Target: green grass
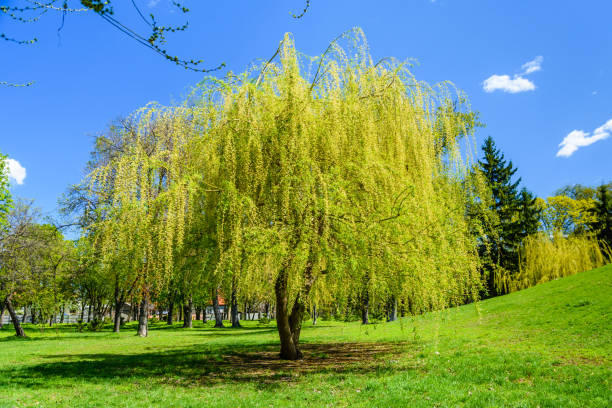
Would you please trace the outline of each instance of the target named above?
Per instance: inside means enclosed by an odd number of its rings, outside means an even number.
[[[321,322],[316,326],[306,325],[302,335],[306,357],[302,362],[284,362],[277,359],[278,340],[274,326],[262,327],[250,322],[242,329],[214,329],[200,324],[189,330],[157,324],[146,339],[136,338],[134,326],[128,326],[119,336],[110,332],[80,333],[69,327],[41,330],[36,326],[27,327],[28,339],[16,339],[8,325],[0,333],[0,406],[135,407],[161,406],[166,407],[372,406],[567,407],[612,407],[611,375],[612,343],[612,265],[508,295],[439,313],[365,327],[357,323]]]

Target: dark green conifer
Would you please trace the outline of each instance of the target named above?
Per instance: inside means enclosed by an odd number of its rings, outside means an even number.
[[[490,135],[485,141],[482,148],[484,158],[478,162],[478,167],[484,176],[492,195],[490,210],[496,214],[496,224],[491,226],[491,234],[483,239],[483,244],[481,252],[487,251],[489,256],[484,256],[483,278],[486,288],[485,296],[495,296],[504,292],[503,288],[498,288],[495,284],[495,275],[502,273],[512,273],[518,270],[518,248],[522,239],[530,232],[537,230],[535,199],[527,190],[516,192],[522,179],[512,180],[517,170],[510,161],[506,161],[503,154],[496,146]]]

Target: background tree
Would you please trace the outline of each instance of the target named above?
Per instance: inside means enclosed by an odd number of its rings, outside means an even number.
[[[582,214],[577,218],[586,219],[587,226],[584,221],[580,223],[578,230],[595,232],[604,252],[612,246],[612,234],[611,230],[612,218],[611,214],[612,188],[612,183],[603,183],[597,187],[586,186],[578,184],[566,186],[556,191],[557,196],[566,196],[577,201],[580,205],[573,203],[574,212],[587,210],[590,214]],[[573,218],[569,214],[565,218]],[[569,208],[566,212],[570,212]]]
[[[521,240],[530,235],[537,233],[540,228],[541,221],[542,209],[538,202],[537,198],[529,191],[525,188],[522,188],[518,196],[518,215],[519,235]]]
[[[37,244],[34,232],[35,221],[38,215],[37,211],[32,207],[32,203],[20,200],[16,202],[13,208],[8,215],[8,227],[0,231],[0,281],[1,297],[14,325],[16,336],[26,337],[15,310],[15,305],[19,303],[19,296],[25,294],[27,297],[27,289],[32,280],[32,276],[28,261],[36,249]]]
[[[557,231],[565,235],[585,233],[590,231],[592,222],[594,221],[593,211],[595,204],[594,200],[589,198],[583,199],[573,199],[567,196],[561,195],[549,197],[545,200],[539,199],[537,204],[542,208],[541,215],[542,223],[544,230],[552,232]]]
[[[8,227],[8,215],[12,207],[12,198],[9,189],[8,168],[7,157],[0,152],[0,235],[4,233]],[[3,316],[5,309],[4,299],[0,298],[0,329],[2,326]],[[0,274],[3,267],[1,258],[0,261]],[[0,251],[2,251],[1,246]]]
[[[130,263],[126,267],[135,273],[138,291],[134,292],[140,301],[139,324],[139,335],[146,337],[148,324],[147,318],[151,299],[155,293],[159,293],[171,278],[176,252],[181,250],[190,207],[190,199],[195,197],[191,190],[194,185],[185,175],[189,174],[192,153],[186,147],[191,135],[187,132],[189,116],[180,114],[180,110],[167,109],[151,106],[136,113],[131,119],[135,125],[127,129],[121,129],[124,149],[119,154],[104,161],[89,174],[87,184],[91,193],[99,196],[98,201],[105,203],[103,210],[105,216],[98,219],[90,228],[96,231],[103,264],[111,264],[119,257]]]
[[[607,249],[612,248],[612,184],[602,184],[597,189],[596,197],[594,206],[592,210],[594,220],[591,223],[591,227],[602,245],[602,249],[607,246]]]
[[[73,288],[70,284],[74,276],[75,256],[75,248],[73,243],[65,240],[62,234],[55,226],[48,224],[40,224],[31,226],[30,239],[35,244],[29,249],[26,260],[29,271],[29,278],[22,289],[27,288],[28,296],[33,310],[37,310],[41,322],[47,322],[51,325],[56,322],[56,318],[59,313],[63,314],[63,306],[73,299]]]
[[[491,259],[483,267],[484,280],[486,284],[486,289],[489,296],[501,295],[504,290],[496,283],[502,276],[518,270],[518,248],[525,231],[533,228],[532,219],[532,209],[534,205],[531,195],[521,193],[520,200],[517,191],[521,178],[514,181],[513,177],[517,170],[511,162],[506,162],[503,154],[496,146],[490,135],[484,142],[482,147],[483,159],[478,162],[478,167],[483,176],[490,191],[492,200],[488,209],[496,215],[489,235],[483,237]],[[526,224],[522,226],[517,214],[522,206],[521,214]]]

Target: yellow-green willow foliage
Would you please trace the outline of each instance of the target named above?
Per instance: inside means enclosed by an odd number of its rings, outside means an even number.
[[[91,191],[100,195],[102,202],[111,203],[100,210],[99,221],[93,224],[90,228],[97,238],[96,244],[101,254],[102,261],[108,265],[115,264],[119,258],[135,275],[142,299],[148,300],[152,292],[163,287],[172,272],[175,252],[182,247],[186,227],[190,219],[190,205],[195,196],[196,184],[192,179],[194,159],[193,150],[188,147],[193,134],[190,124],[191,118],[186,108],[165,109],[152,105],[135,113],[129,120],[130,125],[116,131],[121,132],[121,151],[92,171],[88,178]]]
[[[588,235],[576,235],[564,236],[562,232],[556,230],[552,235],[547,232],[542,232],[526,237],[519,252],[519,273],[508,280],[506,289],[513,291],[524,289],[542,283],[585,271],[605,265],[611,254],[609,249],[602,251],[596,239]]]
[[[279,62],[265,63],[257,80],[248,74],[206,82],[200,88],[201,99],[193,107],[194,128],[199,134],[200,169],[206,210],[202,211],[209,233],[215,235],[217,253],[216,275],[239,285],[251,285],[253,281],[274,285],[277,323],[281,340],[281,356],[297,359],[300,327],[305,305],[316,295],[339,296],[367,278],[370,296],[381,299],[393,294],[417,311],[443,307],[473,298],[479,287],[477,252],[464,215],[469,199],[465,185],[466,167],[459,148],[459,139],[467,133],[470,115],[459,115],[450,106],[462,97],[453,95],[449,86],[443,84],[433,88],[415,80],[405,65],[391,60],[372,63],[364,40],[357,34],[352,48],[340,48],[335,42],[323,56],[308,60],[297,53],[290,35],[279,46]]]

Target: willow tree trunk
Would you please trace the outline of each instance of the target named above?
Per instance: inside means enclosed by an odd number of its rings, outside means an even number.
[[[3,327],[3,314],[4,316],[5,305],[3,301],[0,305],[0,329],[4,328]]]
[[[174,310],[174,302],[172,301],[170,301],[168,306],[167,323],[168,325],[172,325],[173,324]]]
[[[291,314],[289,317],[289,323],[292,335],[293,342],[298,354],[298,358],[302,358],[302,354],[299,348],[299,341],[301,332],[302,324],[305,315],[306,307],[303,301],[301,299],[299,294],[293,305]]]
[[[65,316],[65,307],[67,306],[63,305],[61,308],[60,323],[61,324],[65,323],[64,322]]]
[[[114,321],[114,325],[113,332],[118,333],[120,332],[121,320],[121,313],[125,302],[121,299],[116,298],[115,301]]]
[[[205,323],[207,322],[207,313],[206,313],[207,311],[205,306],[202,310],[202,322]]]
[[[293,338],[289,322],[287,285],[288,273],[286,269],[281,269],[275,283],[276,311],[276,316],[277,328],[280,340],[280,358],[288,360],[296,360],[300,358],[301,354],[295,344]]]
[[[240,328],[241,326],[239,320],[239,313],[237,297],[237,292],[235,284],[232,285],[231,302],[231,323],[233,328]]]
[[[313,325],[316,325],[317,321],[317,310],[316,305],[313,305],[312,312]]]
[[[191,294],[188,299],[188,300],[184,306],[184,319],[183,328],[192,328],[193,326],[192,318],[193,308],[193,302]]]
[[[212,298],[213,310],[215,317],[215,328],[224,328],[222,315],[219,308],[218,294],[218,290],[216,287],[212,292]]]
[[[143,337],[148,337],[148,300],[145,296],[141,302],[140,306],[138,330],[138,336]]]
[[[286,269],[281,270],[275,283],[276,305],[276,319],[281,345],[280,359],[293,360],[301,359],[303,355],[299,348],[299,342],[302,325],[306,309],[304,300],[307,299],[315,279],[314,278],[312,272],[313,259],[309,259],[309,263],[305,268],[303,274],[303,282],[292,308],[291,314],[288,314],[288,290],[287,286],[288,274]]]
[[[362,324],[366,325],[369,324],[369,295],[366,290],[362,299],[362,311],[361,309],[362,315]]]
[[[371,279],[371,275],[369,269],[365,274],[363,278],[363,282],[361,298],[361,304],[362,324],[366,325],[369,324],[369,315],[370,297],[369,290]]]
[[[200,307],[196,307],[195,310],[195,319],[196,321],[200,320],[201,316],[201,309]]]
[[[26,323],[27,313],[27,306],[24,306],[23,309],[23,314],[21,319],[21,323],[24,324]],[[34,313],[33,310],[32,313]]]
[[[18,317],[13,307],[11,297],[12,299],[12,293],[6,296],[4,303],[7,309],[11,318],[17,337],[26,337]]]

